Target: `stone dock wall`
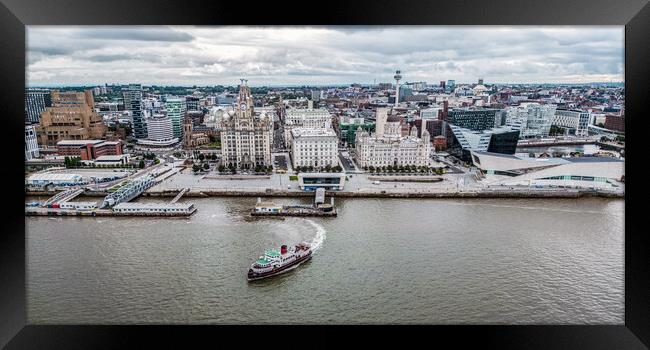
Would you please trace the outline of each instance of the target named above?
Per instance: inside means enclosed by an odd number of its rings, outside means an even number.
[[[574,190],[489,190],[428,191],[430,192],[420,191],[415,192],[402,189],[392,190],[371,189],[359,191],[328,191],[325,195],[340,198],[580,198],[591,197],[614,198],[624,198],[624,194],[617,192]],[[313,197],[315,193],[295,190],[273,189],[238,189],[230,188],[228,189],[193,189],[185,193],[183,197],[203,198],[209,197]],[[158,190],[154,191],[148,190],[140,196],[145,197],[174,197],[181,191],[177,190]],[[26,192],[27,196],[50,196],[56,193],[40,191],[38,192]],[[79,196],[98,197],[104,197],[107,193],[87,192]]]

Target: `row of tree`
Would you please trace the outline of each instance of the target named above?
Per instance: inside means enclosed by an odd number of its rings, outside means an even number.
[[[210,169],[209,160],[214,161],[218,160],[217,153],[205,154],[197,150],[193,150],[192,153],[193,159],[198,160],[200,163],[196,163],[189,161],[193,163],[192,168],[195,173],[201,171],[207,171]],[[188,159],[186,162],[190,160]]]
[[[153,153],[144,153],[143,156],[143,158],[149,160],[153,160],[157,159],[156,155]]]
[[[81,158],[79,157],[70,157],[66,156],[65,158],[64,156],[64,163],[66,168],[73,167],[77,167],[85,165],[81,162]]]
[[[88,164],[83,163],[80,157],[67,157],[67,155],[64,159],[64,164],[66,168],[78,168],[82,167],[89,168],[127,168],[129,169],[136,168],[136,165],[133,163],[122,164],[116,165],[110,164],[100,164],[92,163]],[[141,169],[145,167],[145,163],[142,159],[137,166]],[[158,160],[156,159],[154,163]]]
[[[214,153],[206,155],[197,151],[195,151],[195,157],[193,158],[197,159],[202,162],[205,160],[210,160],[214,161],[218,160],[218,156]]]
[[[555,125],[551,125],[549,132],[549,136],[558,136],[565,135],[566,131],[564,128]]]
[[[223,165],[219,165],[218,170],[221,174],[222,173],[228,172],[234,174],[238,173],[236,168],[233,164],[229,164],[228,166]],[[257,165],[254,169],[255,174],[256,173],[263,173],[268,174],[272,172],[273,170],[273,166],[269,165],[270,166]]]
[[[331,165],[327,165],[323,167],[316,167],[309,165],[311,166],[296,166],[294,170],[297,172],[341,172],[343,171],[342,167],[338,165],[333,167]]]
[[[193,164],[192,168],[195,173],[200,171],[202,169],[206,171],[209,170],[209,163],[205,162],[207,163],[203,163],[203,166],[202,166],[198,164]]]

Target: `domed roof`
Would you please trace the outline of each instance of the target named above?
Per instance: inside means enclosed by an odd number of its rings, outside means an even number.
[[[388,116],[386,122],[401,122],[401,119],[396,114],[392,114]]]

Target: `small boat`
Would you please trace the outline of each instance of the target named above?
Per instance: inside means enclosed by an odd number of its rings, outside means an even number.
[[[274,249],[265,252],[264,256],[260,256],[251,266],[246,277],[249,281],[261,279],[277,275],[293,269],[300,265],[301,263],[310,259],[312,255],[312,250],[310,245],[304,242],[295,245],[294,247],[288,248],[287,245],[282,245],[279,251]]]

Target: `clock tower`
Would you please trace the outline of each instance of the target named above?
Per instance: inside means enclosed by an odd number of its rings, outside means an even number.
[[[247,79],[241,79],[241,83],[240,88],[239,95],[237,99],[236,112],[236,125],[245,129],[253,126],[253,118],[254,114],[253,107],[253,101],[250,89],[247,83]]]

